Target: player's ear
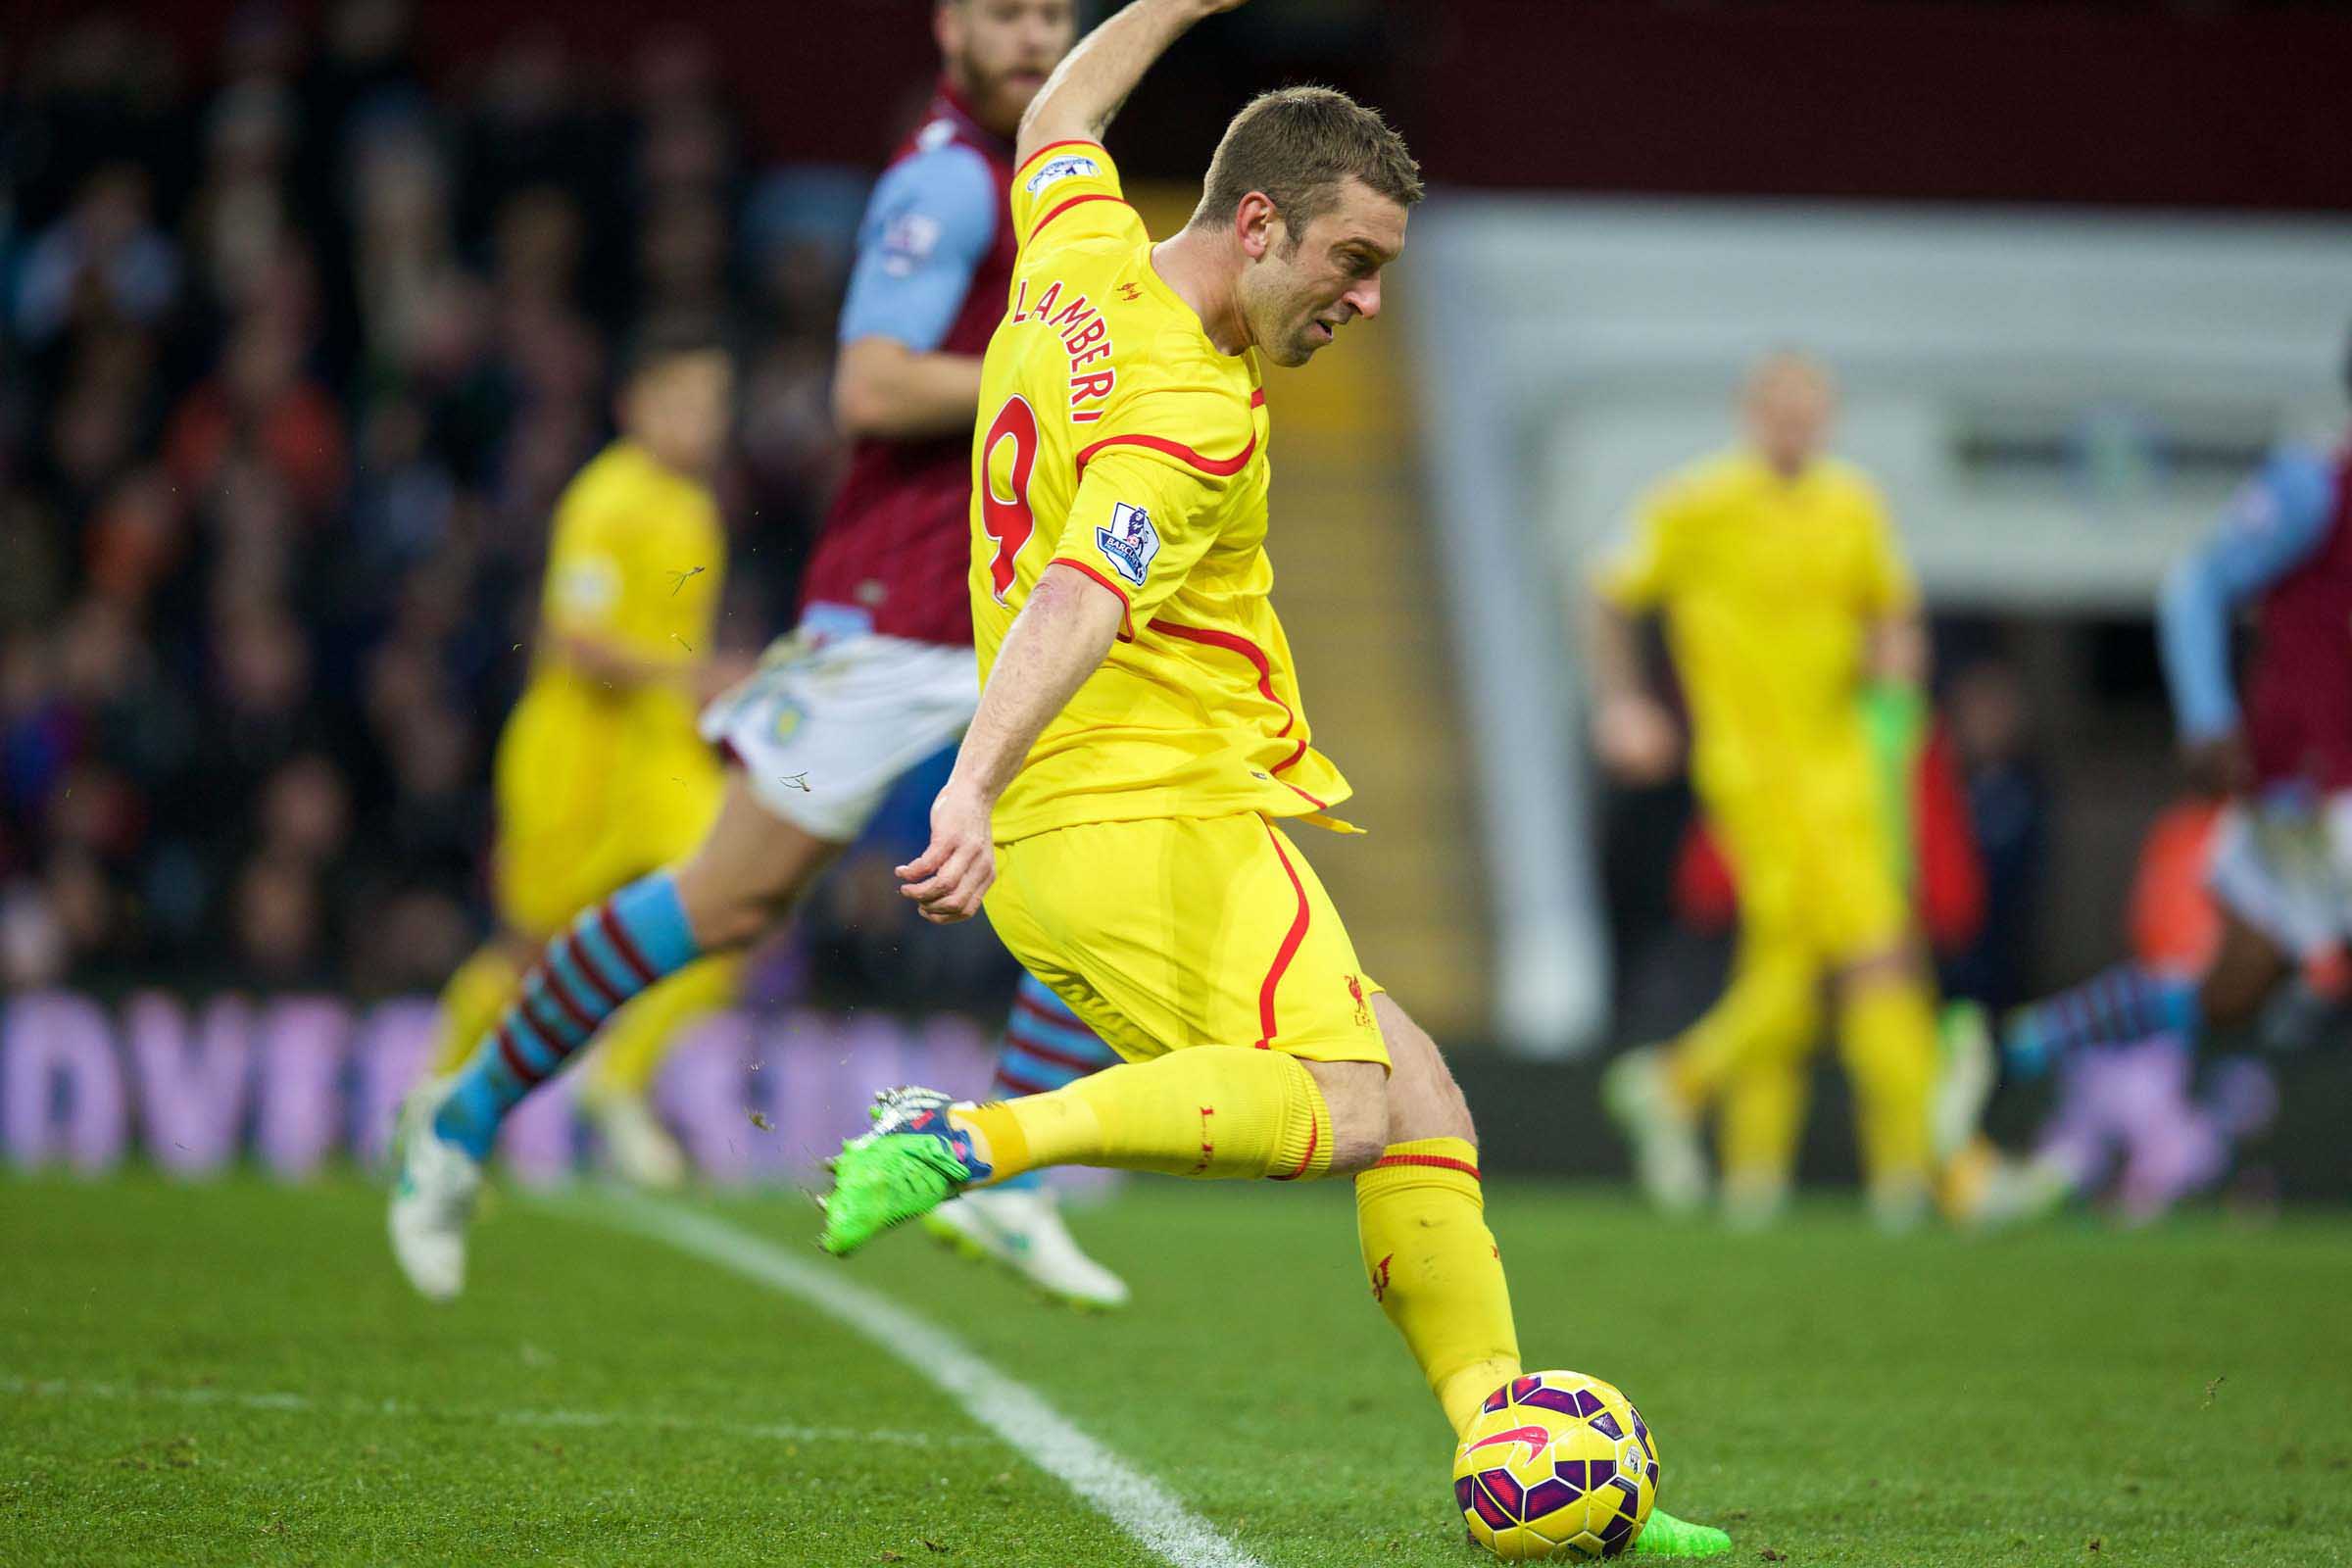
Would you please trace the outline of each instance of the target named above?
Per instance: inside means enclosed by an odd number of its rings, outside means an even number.
[[[1233,221],[1235,236],[1245,256],[1253,261],[1260,259],[1276,246],[1282,235],[1282,220],[1271,199],[1261,192],[1251,191],[1243,197],[1237,208]]]

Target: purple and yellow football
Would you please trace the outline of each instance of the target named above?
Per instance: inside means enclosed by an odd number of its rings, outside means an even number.
[[[1490,1396],[1463,1435],[1454,1459],[1454,1494],[1473,1539],[1506,1561],[1613,1557],[1631,1547],[1648,1518],[1660,1475],[1654,1439],[1636,1407],[1612,1385],[1573,1371],[1524,1373]]]

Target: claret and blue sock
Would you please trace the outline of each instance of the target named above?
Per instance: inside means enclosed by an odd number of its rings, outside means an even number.
[[[1027,972],[1022,973],[1002,1042],[988,1099],[1003,1100],[1056,1091],[1096,1071],[1119,1064],[1121,1057],[1086,1025],[1054,992]],[[997,1184],[998,1190],[1022,1190],[1042,1186],[1042,1172],[1031,1169]]]
[[[2009,1019],[2003,1034],[2003,1053],[2014,1069],[2029,1077],[2037,1075],[2069,1053],[2086,1047],[2132,1044],[2167,1032],[2192,1044],[2203,1025],[2197,979],[2130,962],[2116,965],[2077,987],[2022,1008]]]
[[[559,1071],[610,1016],[632,998],[704,955],[691,930],[672,873],[661,870],[630,884],[585,911],[544,950],[513,1004],[477,1047],[434,1117],[433,1131],[479,1159],[487,1156],[506,1113],[539,1084]]]

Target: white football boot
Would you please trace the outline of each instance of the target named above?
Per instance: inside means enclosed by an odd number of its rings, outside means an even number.
[[[1872,1222],[1884,1235],[1904,1236],[1918,1231],[1933,1212],[1933,1193],[1927,1178],[1920,1173],[1899,1172],[1869,1179],[1865,1189],[1866,1206]]]
[[[1633,1148],[1637,1177],[1654,1205],[1671,1214],[1691,1214],[1705,1202],[1709,1185],[1708,1166],[1697,1118],[1676,1101],[1667,1082],[1665,1054],[1658,1047],[1644,1047],[1626,1052],[1606,1069],[1601,1084],[1602,1104]]]
[[[403,1103],[395,1139],[398,1167],[388,1213],[388,1228],[395,1257],[410,1283],[423,1296],[437,1302],[451,1300],[463,1291],[466,1262],[466,1232],[482,1181],[481,1163],[462,1149],[434,1134],[432,1119],[450,1090],[447,1081],[420,1086]]]
[[[1727,1170],[1722,1180],[1721,1204],[1724,1221],[1731,1230],[1742,1233],[1757,1233],[1774,1227],[1785,1217],[1790,1199],[1790,1182],[1787,1173],[1778,1171],[1746,1171]]]
[[[583,1093],[578,1103],[600,1135],[614,1173],[632,1185],[653,1191],[671,1192],[685,1187],[691,1169],[685,1153],[643,1097],[630,1094]]]
[[[968,1256],[997,1262],[1044,1294],[1066,1304],[1083,1309],[1111,1309],[1125,1305],[1131,1295],[1125,1282],[1083,1252],[1065,1225],[1054,1197],[1038,1189],[983,1189],[967,1192],[926,1213],[922,1222],[934,1237]]]

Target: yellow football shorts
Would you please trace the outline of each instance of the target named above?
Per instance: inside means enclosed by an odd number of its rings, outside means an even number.
[[[1803,947],[1833,967],[1886,954],[1906,940],[1911,923],[1908,900],[1898,879],[1888,824],[1872,781],[1856,768],[1854,777],[1817,773],[1802,792],[1703,802],[1736,879],[1742,930],[1752,940],[1783,941]]]
[[[508,927],[533,940],[552,936],[578,912],[629,881],[684,857],[700,843],[714,816],[724,783],[721,761],[686,722],[669,745],[633,748],[635,755],[618,757],[594,725],[564,722],[525,700],[501,736],[494,772],[498,819],[494,880],[497,910]]]
[[[985,906],[1000,938],[1028,970],[1060,996],[1103,1040],[1131,1061],[1200,1045],[1256,1046],[1310,1060],[1389,1062],[1369,999],[1381,989],[1362,973],[1347,931],[1306,858],[1270,818],[1249,812],[1209,818],[1161,818],[1083,824],[1040,833],[997,846],[997,878]]]

